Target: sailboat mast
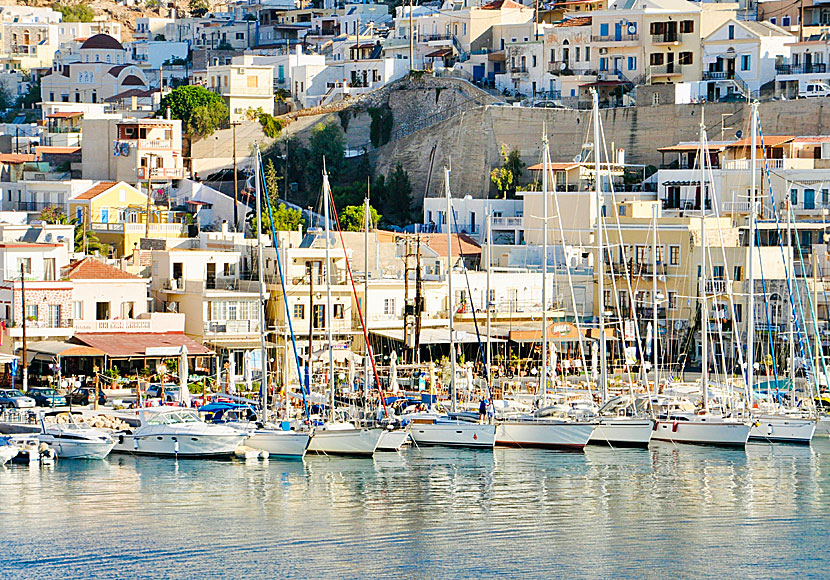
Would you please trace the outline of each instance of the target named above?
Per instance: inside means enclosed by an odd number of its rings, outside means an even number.
[[[599,122],[599,105],[598,94],[597,90],[592,90],[593,105],[592,116],[594,139],[593,148],[595,167],[596,241],[598,258],[597,262],[599,314],[598,318],[599,326],[599,351],[600,389],[603,404],[608,397],[607,382],[607,347],[605,329],[604,264],[602,226],[602,210],[603,204],[602,181],[602,173],[600,161],[601,144]]]
[[[450,390],[451,402],[451,411],[456,412],[456,394],[455,385],[456,363],[456,356],[454,344],[453,325],[454,310],[452,282],[452,251],[451,224],[452,214],[451,197],[449,181],[449,169],[445,167],[445,181],[446,209],[445,223],[447,230],[447,273],[449,333],[450,358],[451,366]]]
[[[791,405],[795,407],[795,346],[794,336],[795,322],[794,317],[796,312],[791,307],[788,319],[789,353],[789,361],[788,368],[791,384]],[[790,208],[791,200],[789,183],[786,188],[787,234],[787,252],[786,256],[787,262],[786,268],[787,276],[794,282],[788,285],[792,286],[795,281],[793,273],[792,247],[791,214]],[[790,299],[792,305],[792,293]]]
[[[486,296],[485,300],[486,312],[487,337],[486,342],[486,376],[488,389],[488,393],[492,395],[491,348],[491,321],[490,280],[491,258],[491,211],[488,203],[486,218],[486,238],[487,242],[486,251]]]
[[[268,362],[266,348],[265,320],[264,311],[265,305],[264,290],[264,267],[262,237],[262,216],[261,189],[260,181],[261,177],[260,168],[261,160],[258,146],[256,152],[255,175],[256,217],[256,228],[258,256],[259,316],[262,376],[261,381],[261,405],[263,416],[263,422],[267,421],[268,397]]]
[[[701,348],[701,357],[702,376],[701,380],[702,390],[702,398],[704,411],[708,413],[708,308],[706,290],[706,231],[705,227],[706,211],[705,152],[705,126],[701,122],[700,129],[700,155],[699,164],[700,168],[701,208],[701,274],[700,279],[702,335]]]
[[[547,241],[548,235],[547,229],[548,209],[548,181],[549,153],[546,133],[543,137],[543,175],[542,179],[543,209],[542,232],[542,371],[540,375],[540,392],[542,396],[541,407],[545,407],[547,402],[548,341],[547,328],[548,328],[547,315],[547,263],[548,245]]]
[[[368,306],[369,284],[369,238],[370,216],[370,209],[368,189],[367,190],[367,195],[364,201],[364,289],[363,312],[364,322],[368,324]],[[363,387],[364,405],[368,399],[368,392],[370,376],[370,354],[369,343],[367,340],[365,345],[364,376],[364,389]]]
[[[326,283],[326,309],[325,316],[327,331],[327,346],[329,362],[329,370],[328,374],[330,393],[330,417],[334,421],[335,399],[335,382],[333,359],[333,353],[332,344],[333,340],[331,308],[331,268],[329,246],[330,225],[329,218],[329,187],[328,176],[325,170],[325,165],[324,163],[323,176],[323,182],[325,247],[324,253],[325,261]]]
[[[754,270],[753,266],[755,250],[756,189],[757,139],[756,131],[757,127],[757,103],[753,102],[751,106],[750,134],[751,148],[751,161],[750,165],[751,179],[749,198],[749,231],[747,277],[747,302],[746,313],[748,322],[747,337],[747,391],[751,399],[753,391],[755,350],[754,352],[755,334],[754,305]]]
[[[657,256],[658,211],[658,207],[655,203],[653,206],[653,219],[654,223],[653,240],[653,265],[652,288],[653,316],[652,353],[653,357],[654,377],[654,395],[658,394],[659,375],[658,360],[659,332],[658,334],[658,306],[659,304],[657,296],[657,269],[658,265]]]

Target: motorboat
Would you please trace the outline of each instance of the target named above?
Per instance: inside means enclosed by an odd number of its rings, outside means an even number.
[[[132,454],[182,458],[219,457],[230,457],[248,436],[247,432],[224,425],[205,423],[193,409],[173,407],[150,407],[136,410],[133,414],[122,414],[118,417],[132,426],[131,428],[114,434],[116,441],[113,451]]]
[[[11,437],[0,437],[0,465],[4,465],[17,456],[19,452],[19,448],[15,442]]]
[[[40,415],[42,431],[37,437],[40,441],[47,444],[54,449],[60,459],[102,459],[109,455],[115,445],[115,441],[111,435],[103,430],[92,427],[80,421],[77,421],[74,413],[64,412],[51,412]]]
[[[589,440],[589,444],[604,445],[614,447],[647,447],[649,443],[653,432],[654,422],[647,413],[647,409],[641,409],[637,407],[636,402],[631,396],[621,395],[609,399],[597,412],[596,419],[598,423]]]
[[[372,456],[376,450],[384,430],[379,428],[357,428],[351,422],[343,421],[329,421],[315,425],[308,448],[308,452],[329,455],[341,455]]]
[[[744,447],[749,439],[750,426],[747,422],[727,416],[697,410],[691,401],[675,397],[653,396],[650,401],[656,417],[652,440],[705,445]]]
[[[260,422],[253,407],[249,404],[220,402],[214,402],[199,408],[199,412],[204,415],[209,423],[231,427],[245,433],[247,437],[244,444],[251,448],[267,452],[271,456],[278,458],[293,459],[301,459],[305,454],[311,439],[311,432],[292,429],[291,423],[283,422],[279,425],[264,424]]]
[[[492,424],[483,424],[436,413],[421,412],[408,415],[410,422],[410,435],[414,444],[420,446],[427,445],[484,449],[493,449],[496,441],[496,426]]]
[[[56,451],[46,443],[39,440],[38,434],[30,433],[21,433],[8,436],[12,444],[17,447],[18,451],[17,455],[11,459],[11,463],[33,464],[38,463],[46,465],[54,464],[57,456]]]

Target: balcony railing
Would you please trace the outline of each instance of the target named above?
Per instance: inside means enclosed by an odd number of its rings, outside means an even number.
[[[726,71],[703,71],[702,76],[702,80],[726,80],[734,77],[734,73],[731,74]]]
[[[828,72],[826,63],[815,63],[813,64],[802,64],[798,65],[784,64],[776,64],[775,68],[777,73],[782,74],[820,74]]]
[[[210,321],[204,323],[204,335],[217,334],[247,334],[259,332],[259,322],[256,320],[227,320],[223,321]]]
[[[727,292],[727,281],[722,279],[710,279],[705,281],[705,292],[708,294],[722,294]]]
[[[639,41],[639,34],[623,34],[591,35],[591,42],[635,42]]]
[[[146,231],[146,224],[140,223],[107,223],[95,222],[91,224],[91,229],[96,232],[115,233],[142,233]],[[159,234],[163,233],[172,234],[181,234],[187,232],[187,225],[180,223],[151,223],[149,229],[151,234]]]
[[[528,70],[526,66],[512,66],[510,70],[511,70],[511,74],[524,74],[528,72]]]
[[[427,42],[448,40],[452,41],[452,35],[448,34],[429,34],[427,35],[422,35],[419,40],[421,42]]]
[[[162,180],[169,179],[183,179],[185,176],[185,172],[184,168],[151,168],[149,171],[149,178]],[[137,170],[137,175],[138,179],[148,179],[148,168],[144,167],[139,167]]]
[[[521,227],[523,224],[523,217],[493,217],[491,220],[491,227]]]
[[[79,332],[95,332],[110,331],[133,332],[139,331],[150,332],[152,324],[150,319],[117,319],[113,320],[74,320],[73,325],[74,329]]]
[[[11,206],[16,208],[19,211],[40,211],[52,207],[63,207],[63,202],[54,202],[32,201],[19,201],[17,202],[12,202]]]
[[[672,44],[682,42],[682,34],[678,33],[666,33],[662,34],[652,34],[652,44]]]
[[[678,64],[666,64],[664,65],[654,65],[650,66],[650,72],[651,76],[665,76],[682,75],[682,65]]]

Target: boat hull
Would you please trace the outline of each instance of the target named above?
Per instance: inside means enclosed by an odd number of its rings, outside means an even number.
[[[52,447],[60,459],[103,459],[107,457],[113,449],[115,441],[94,441],[74,440],[48,435],[42,435],[38,438]]]
[[[17,456],[19,452],[19,448],[15,445],[4,445],[0,447],[0,466],[4,465],[11,460]]]
[[[308,453],[331,455],[372,456],[377,448],[383,429],[343,429],[341,430],[315,430],[308,446]]]
[[[661,420],[656,423],[652,436],[652,440],[691,444],[733,447],[744,447],[748,440],[750,428],[746,423],[735,421],[712,422],[702,421],[675,421]]]
[[[410,435],[415,444],[421,446],[438,446],[461,447],[481,449],[493,449],[495,443],[496,425],[448,421],[446,422],[424,423],[415,423],[411,425]]]
[[[830,415],[821,415],[817,422],[816,429],[814,435],[826,436],[830,435]]]
[[[218,457],[231,457],[238,446],[243,443],[248,434],[241,433],[235,434],[214,435],[166,434],[135,435],[131,434],[117,434],[113,452],[164,457],[193,458]]]
[[[609,418],[600,420],[589,440],[589,444],[596,445],[604,445],[618,447],[648,447],[653,432],[654,422],[649,419]]]
[[[759,417],[752,424],[749,437],[750,441],[759,441],[802,444],[809,444],[816,431],[816,421],[805,419],[781,417]]]
[[[406,443],[409,439],[409,432],[404,430],[384,430],[380,438],[376,451],[399,451]]]
[[[244,444],[255,449],[267,451],[270,456],[275,456],[279,458],[288,458],[301,459],[305,454],[310,442],[311,437],[309,433],[290,431],[266,430],[256,430],[250,436]]]
[[[546,448],[550,449],[579,450],[584,449],[596,427],[596,423],[567,422],[521,421],[506,421],[498,424],[496,431],[496,444],[500,446]]]

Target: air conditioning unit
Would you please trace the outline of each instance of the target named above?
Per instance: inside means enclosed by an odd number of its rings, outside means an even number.
[[[779,202],[779,209],[784,210],[788,209],[787,208],[787,203],[786,201],[783,201]]]
[[[603,81],[601,80],[606,80],[606,73],[598,73],[597,78],[598,80]]]
[[[608,53],[608,49],[606,48],[600,48],[599,50],[599,54],[602,55],[604,55]]]
[[[830,159],[830,143],[822,143],[821,146],[821,158],[824,159]]]

